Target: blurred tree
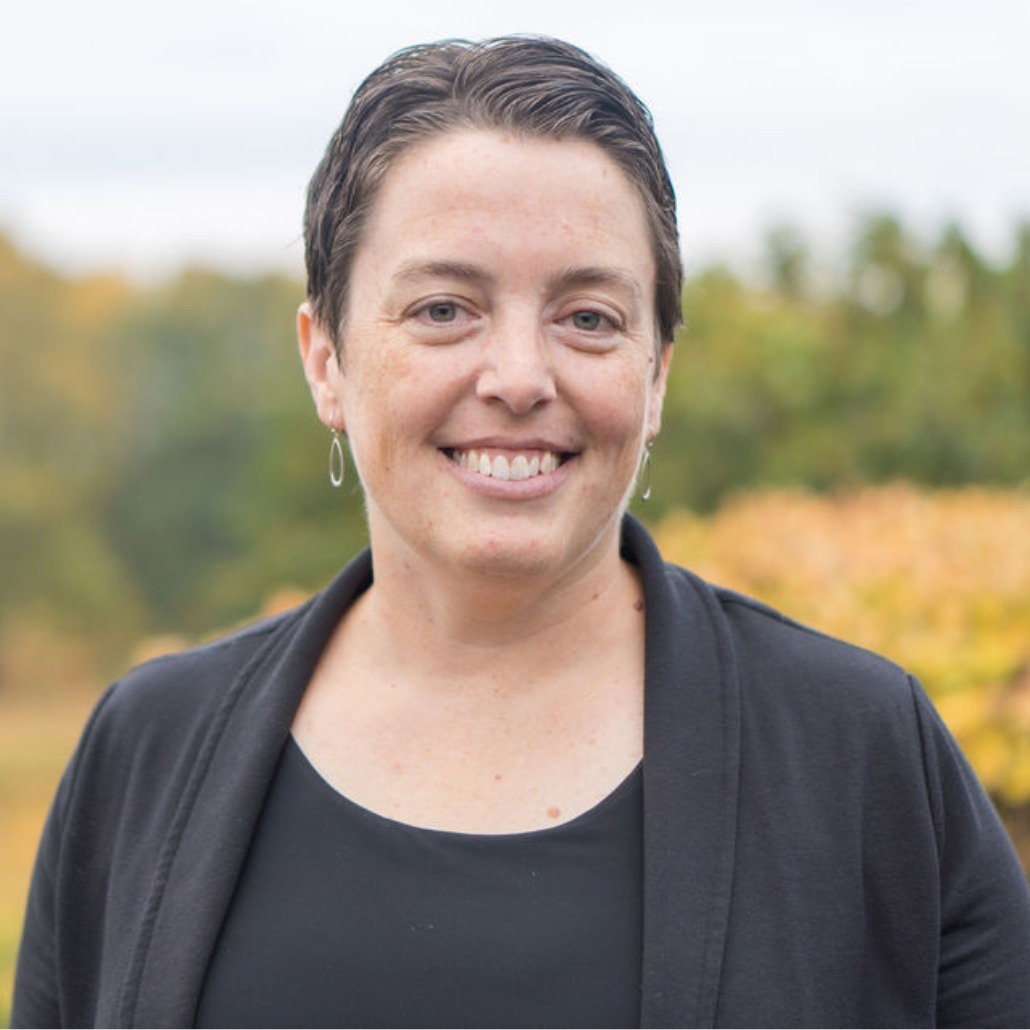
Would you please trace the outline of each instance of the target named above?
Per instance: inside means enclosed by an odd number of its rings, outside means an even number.
[[[190,271],[168,286],[139,298],[115,331],[115,344],[137,388],[123,398],[119,417],[121,479],[108,498],[103,517],[108,536],[135,568],[139,589],[158,623],[193,630],[247,615],[257,599],[282,582],[325,578],[362,539],[360,509],[351,501],[338,529],[342,545],[335,555],[324,544],[333,519],[328,507],[342,498],[330,495],[312,466],[314,458],[321,473],[322,442],[296,354],[293,320],[300,294],[297,284],[280,278],[242,280]],[[309,533],[321,544],[320,555],[311,548]],[[306,512],[312,513],[315,527],[307,525]]]
[[[142,631],[201,631],[243,619],[284,583],[311,589],[323,581],[365,541],[361,496],[353,475],[344,491],[331,491],[326,479],[327,434],[315,417],[296,355],[293,318],[304,287],[283,277],[239,278],[195,270],[148,290],[108,276],[68,280],[24,256],[0,236],[0,552],[0,630],[35,611],[104,654],[124,648]],[[710,267],[690,279],[684,293],[685,324],[672,368],[649,518],[676,508],[712,509],[735,491],[757,486],[802,484],[824,490],[903,477],[936,486],[969,483],[1020,484],[1030,470],[1030,223],[1018,227],[1011,261],[992,267],[957,225],[947,226],[935,241],[920,243],[892,215],[874,214],[857,223],[846,272],[837,289],[810,289],[806,242],[787,225],[776,226],[767,236],[763,284],[746,283],[726,267]]]
[[[808,291],[809,255],[803,238],[794,226],[780,224],[771,229],[765,239],[764,265],[773,291],[787,299],[798,300],[806,296]]]

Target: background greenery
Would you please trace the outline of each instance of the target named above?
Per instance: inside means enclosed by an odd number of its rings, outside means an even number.
[[[57,629],[112,669],[141,634],[173,631],[193,634],[237,620],[283,583],[318,584],[364,539],[359,493],[352,487],[342,498],[325,484],[326,434],[316,421],[295,353],[293,322],[303,285],[281,278],[237,279],[198,270],[147,290],[114,278],[63,279],[0,240],[0,549],[4,563],[0,597],[0,632],[20,635],[26,618]],[[918,242],[892,217],[878,215],[858,224],[849,260],[835,284],[810,287],[804,243],[786,228],[770,233],[762,285],[743,282],[726,268],[711,268],[692,274],[685,295],[686,329],[678,343],[657,457],[652,519],[678,508],[712,512],[729,493],[758,486],[803,484],[822,491],[900,478],[935,487],[976,483],[1019,487],[1030,475],[1030,224],[1017,230],[1009,262],[990,265],[955,226],[931,243]]]
[[[721,266],[692,270],[655,465],[654,498],[643,510],[669,556],[832,632],[885,652],[920,674],[983,776],[1027,858],[1030,820],[1030,224],[1017,227],[1007,259],[988,262],[956,225],[930,240],[913,236],[897,219],[883,213],[860,220],[836,275],[813,281],[806,242],[787,226],[768,233],[765,264],[746,279]],[[326,479],[327,435],[315,418],[295,353],[293,319],[304,285],[284,278],[241,279],[196,269],[149,288],[114,277],[63,278],[0,238],[0,800],[0,1020],[4,1017],[27,877],[45,807],[89,705],[103,683],[136,657],[228,627],[322,585],[365,540],[360,494],[354,485],[334,493]]]

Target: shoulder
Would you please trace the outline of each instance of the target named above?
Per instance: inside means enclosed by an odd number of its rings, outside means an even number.
[[[54,818],[76,828],[84,841],[94,841],[98,834],[118,838],[120,825],[169,824],[184,786],[241,695],[247,693],[257,678],[254,673],[284,650],[306,605],[296,610],[267,619],[197,647],[157,658],[137,666],[109,687],[95,706],[64,775],[55,803]]]
[[[836,842],[883,837],[883,827],[901,835],[920,825],[921,855],[933,862],[935,830],[926,749],[938,747],[948,735],[930,723],[930,706],[917,683],[901,667],[884,657],[798,623],[759,601],[709,584],[685,570],[667,564],[664,573],[681,610],[703,610],[717,644],[724,711],[733,712],[740,751],[740,803],[757,826],[774,810],[782,825],[784,847],[816,824]],[[691,687],[688,671],[682,685]]]
[[[681,597],[690,596],[691,602],[703,606],[730,648],[741,675],[754,678],[777,689],[805,693],[847,690],[850,703],[869,702],[902,696],[910,706],[912,695],[906,671],[893,661],[868,649],[834,637],[802,623],[755,599],[707,582],[685,569],[666,563],[665,574],[671,586]]]
[[[65,778],[64,797],[78,794],[77,783],[99,779],[105,783],[181,783],[190,768],[217,747],[228,727],[232,728],[233,747],[248,748],[261,732],[284,732],[328,638],[351,602],[371,581],[371,560],[367,551],[357,556],[322,590],[295,609],[252,624],[200,646],[151,660],[133,669],[108,689],[93,711]]]
[[[227,635],[183,651],[154,658],[132,669],[111,687],[101,704],[101,720],[107,724],[117,723],[120,731],[132,728],[140,729],[155,721],[166,731],[175,725],[209,718],[219,708],[237,680],[273,652],[302,616],[309,602],[299,608],[246,626]]]
[[[69,800],[94,793],[97,782],[129,793],[143,785],[181,783],[205,746],[205,741],[260,674],[261,668],[274,660],[288,644],[308,605],[248,626],[194,648],[152,659],[134,668],[109,687],[94,708],[66,774],[64,793]]]
[[[681,598],[679,609],[703,609],[720,657],[722,689],[739,714],[742,754],[772,775],[812,782],[804,788],[846,793],[865,776],[903,779],[913,793],[913,804],[926,802],[925,749],[938,746],[942,730],[921,687],[902,667],[882,655],[828,635],[796,621],[754,599],[708,583],[687,571],[667,564],[664,571],[673,593]]]
[[[719,683],[723,698],[737,698],[743,717],[774,718],[786,727],[811,727],[825,717],[880,722],[894,718],[904,723],[908,740],[916,726],[915,686],[903,669],[885,657],[803,625],[759,601],[709,583],[688,570],[663,560],[648,532],[630,517],[623,524],[623,556],[638,566],[644,587],[651,655],[662,676],[680,680],[699,674]]]

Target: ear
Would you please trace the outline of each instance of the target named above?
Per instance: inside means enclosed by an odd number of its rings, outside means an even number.
[[[659,361],[657,373],[651,385],[651,394],[648,415],[648,421],[646,438],[650,440],[657,436],[661,426],[661,417],[669,369],[672,357],[673,345],[668,343],[663,348]]]
[[[305,375],[314,400],[318,417],[329,429],[345,430],[345,420],[341,396],[342,378],[334,345],[330,336],[313,316],[309,301],[300,304],[297,315],[297,328],[298,344]]]

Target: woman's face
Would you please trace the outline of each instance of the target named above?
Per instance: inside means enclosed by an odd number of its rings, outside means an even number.
[[[386,175],[354,259],[339,366],[328,340],[302,307],[299,325],[306,370],[323,422],[345,429],[366,496],[371,538],[377,560],[389,550],[412,568],[429,564],[479,574],[560,576],[614,541],[644,441],[657,433],[669,355],[656,359],[654,314],[655,269],[643,204],[619,167],[592,142],[524,139],[491,131],[466,131],[437,136],[402,153]]]

